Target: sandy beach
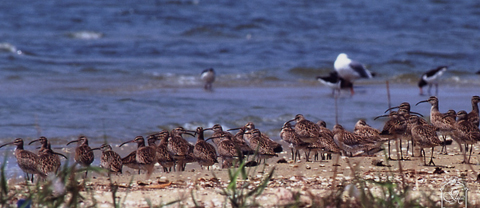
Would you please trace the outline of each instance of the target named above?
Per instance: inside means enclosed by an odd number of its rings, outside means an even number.
[[[372,157],[338,157],[339,166],[333,166],[337,156],[333,156],[333,160],[311,162],[307,162],[303,159],[294,163],[290,157],[289,149],[284,144],[285,150],[278,158],[268,159],[266,166],[248,167],[250,184],[247,189],[251,190],[260,183],[270,170],[275,169],[272,177],[262,194],[255,198],[262,207],[282,206],[296,202],[294,196],[298,196],[298,202],[303,206],[320,206],[334,190],[343,190],[347,204],[351,197],[358,197],[359,190],[348,184],[355,184],[358,179],[369,180],[378,182],[393,181],[399,186],[404,185],[410,187],[408,195],[413,198],[419,198],[420,202],[427,199],[433,200],[440,207],[442,188],[452,181],[457,180],[468,188],[468,206],[472,207],[480,205],[480,183],[478,176],[479,148],[475,147],[471,162],[476,165],[469,165],[461,164],[463,155],[459,154],[458,145],[454,143],[448,146],[449,155],[439,155],[440,146],[436,148],[434,161],[437,166],[425,166],[416,148],[415,157],[402,161],[385,161],[385,155],[381,152]],[[136,171],[125,167],[123,176],[112,176],[112,180],[119,188],[116,195],[124,207],[141,207],[160,206],[173,202],[170,207],[195,207],[196,202],[198,206],[207,207],[223,207],[226,199],[221,193],[229,184],[228,170],[219,168],[217,164],[209,170],[202,169],[196,163],[188,164],[185,172],[177,172],[163,173],[158,164],[151,178],[147,180],[145,174],[138,175]],[[86,182],[87,186],[93,189],[95,199],[98,207],[112,207],[112,195],[107,177],[95,173]],[[370,183],[372,192],[381,197],[382,193],[380,186]],[[82,202],[81,206],[86,207],[94,202],[90,199]],[[396,159],[396,150],[392,148],[392,157]],[[277,163],[280,159],[285,159],[288,163]],[[246,181],[238,180],[237,185]],[[87,192],[82,193],[88,198]],[[227,202],[227,207],[232,206]]]

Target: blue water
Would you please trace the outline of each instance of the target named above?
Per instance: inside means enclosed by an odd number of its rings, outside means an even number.
[[[426,98],[418,95],[416,84],[421,73],[440,65],[450,65],[440,84],[441,109],[445,111],[450,108],[470,110],[470,96],[479,94],[479,75],[473,74],[480,69],[478,58],[480,54],[480,1],[416,1],[410,0],[388,1],[206,1],[202,0],[184,1],[98,1],[49,0],[45,1],[3,1],[0,11],[0,137],[2,144],[20,136],[28,142],[41,135],[50,138],[56,148],[63,147],[66,142],[83,134],[91,138],[92,145],[99,145],[106,136],[111,143],[119,143],[141,135],[181,126],[192,128],[220,123],[229,129],[253,121],[259,129],[276,139],[283,123],[299,112],[314,121],[324,119],[331,128],[335,122],[335,109],[330,90],[316,81],[315,76],[328,74],[333,68],[333,62],[338,54],[344,52],[351,58],[363,63],[379,76],[371,80],[359,81],[353,98],[347,95],[339,99],[339,121],[349,130],[360,117],[380,129],[383,121],[373,121],[388,105],[384,83],[388,80],[391,85],[393,106],[403,101],[416,102]],[[202,70],[212,67],[218,72],[213,92],[204,92],[198,76]],[[416,110],[428,116],[428,105]],[[0,152],[14,149],[3,147]]]

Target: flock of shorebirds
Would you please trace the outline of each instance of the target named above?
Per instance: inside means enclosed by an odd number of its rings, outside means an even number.
[[[300,151],[304,151],[306,161],[310,161],[310,154],[315,161],[320,154],[322,159],[331,159],[332,154],[348,156],[372,155],[382,150],[384,142],[388,142],[388,156],[390,160],[390,140],[396,140],[400,146],[400,159],[405,159],[401,147],[402,139],[406,139],[408,144],[406,156],[411,142],[412,148],[411,155],[414,156],[413,145],[419,146],[424,159],[424,165],[435,165],[433,161],[434,148],[440,145],[444,147],[441,152],[446,153],[447,135],[458,143],[465,157],[463,163],[469,163],[474,143],[480,141],[479,118],[479,96],[473,96],[471,100],[472,110],[469,114],[463,110],[457,112],[450,110],[445,114],[439,111],[439,101],[437,97],[433,96],[426,100],[420,101],[416,105],[427,102],[431,104],[430,117],[430,123],[423,119],[421,114],[410,111],[411,105],[405,102],[396,107],[387,109],[388,115],[379,116],[375,119],[382,117],[389,117],[381,131],[370,126],[363,120],[359,120],[356,124],[353,132],[346,131],[340,124],[334,125],[333,130],[328,129],[324,121],[313,122],[308,120],[301,114],[296,115],[294,119],[285,122],[282,127],[280,133],[281,140],[289,144],[293,162],[301,158]],[[147,137],[147,144],[143,136],[138,136],[134,139],[120,144],[119,148],[128,143],[137,143],[137,149],[123,158],[113,150],[109,144],[104,144],[96,148],[89,147],[87,136],[81,136],[76,140],[68,142],[67,145],[77,142],[74,158],[75,162],[83,166],[90,166],[94,159],[93,150],[101,150],[102,154],[100,159],[101,167],[107,169],[112,173],[121,174],[123,166],[146,171],[148,178],[153,173],[155,163],[159,163],[165,172],[173,171],[184,171],[186,164],[196,162],[202,166],[208,168],[218,162],[217,158],[221,157],[221,168],[227,168],[233,166],[233,161],[252,155],[256,159],[251,162],[258,163],[272,157],[283,151],[282,145],[261,132],[250,122],[242,127],[224,131],[221,125],[217,124],[210,128],[199,127],[195,130],[187,130],[182,127],[178,127],[170,131],[165,130]],[[0,148],[7,145],[16,145],[15,155],[18,165],[27,175],[26,180],[30,179],[28,174],[36,175],[44,179],[49,173],[56,173],[59,169],[61,164],[60,156],[67,158],[63,154],[52,151],[49,141],[45,137],[41,137],[29,143],[39,142],[41,146],[37,154],[24,149],[24,141],[19,137],[12,142],[0,145]],[[184,139],[184,135],[196,136],[197,140],[194,145]],[[426,162],[425,148],[431,148],[430,162]],[[208,130],[214,131],[211,136],[205,140],[204,133]],[[467,159],[466,152],[471,151]],[[234,135],[229,131],[237,131]],[[391,110],[399,108],[396,112]],[[207,140],[212,140],[212,144]]]

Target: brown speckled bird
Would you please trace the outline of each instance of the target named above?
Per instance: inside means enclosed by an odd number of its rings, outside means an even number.
[[[32,183],[34,178],[33,175],[37,175],[41,177],[42,178],[46,178],[46,174],[42,172],[41,167],[40,169],[39,157],[35,154],[32,152],[25,150],[24,149],[24,143],[22,139],[21,138],[17,138],[12,142],[1,145],[0,144],[0,148],[3,147],[7,145],[16,145],[15,156],[16,157],[18,166],[25,172],[27,176],[26,178],[27,180],[31,179],[31,181]],[[28,174],[32,174],[32,177],[30,178]]]
[[[324,148],[319,142],[315,141],[311,142],[313,143],[308,143],[301,140],[299,136],[295,131],[292,126],[289,122],[285,122],[281,130],[280,135],[281,139],[291,145],[290,146],[293,161],[296,162],[298,156],[300,159],[300,155],[299,151],[304,149],[305,153],[305,158],[308,163],[309,159],[310,152],[319,150],[323,151]]]
[[[94,160],[94,155],[90,148],[88,144],[88,140],[86,136],[81,136],[76,140],[74,140],[67,143],[67,146],[72,143],[77,142],[78,144],[75,150],[75,157],[74,155],[75,162],[85,167],[88,167]],[[88,173],[88,169],[85,173],[84,178],[86,178]]]
[[[159,163],[163,168],[164,172],[170,172],[172,167],[174,167],[175,161],[168,151],[167,148],[168,143],[168,139],[170,136],[169,132],[165,130],[162,131],[158,133],[156,138],[160,141],[156,149],[157,151],[157,158]]]
[[[127,143],[137,143],[136,158],[135,156],[136,161],[139,165],[140,169],[146,170],[147,172],[147,178],[149,178],[153,171],[154,166],[157,161],[156,158],[156,150],[154,147],[150,146],[145,146],[145,141],[143,137],[142,136],[138,136],[134,139],[123,143],[118,147],[120,147]]]
[[[118,174],[119,172],[121,175],[123,164],[122,159],[119,154],[114,151],[113,150],[111,146],[107,144],[103,144],[99,147],[91,149],[93,150],[101,150],[102,154],[100,163],[102,168],[104,168],[108,170],[112,173]]]
[[[29,144],[30,145],[35,142],[39,141],[42,144],[38,153],[40,166],[42,170],[42,172],[46,174],[51,173],[57,173],[61,165],[60,155],[67,159],[68,158],[64,155],[60,153],[55,152],[51,149],[51,145],[47,138],[42,136],[39,139],[31,141]]]
[[[277,142],[274,141],[268,137],[269,136],[260,132],[260,137],[261,135],[262,140],[268,144],[268,146],[273,147],[273,151],[276,153],[281,153],[283,150],[283,148],[281,144]],[[245,138],[254,135],[252,134],[246,134],[247,131],[252,131],[250,130],[256,129],[254,124],[253,122],[249,122],[243,127],[245,128],[244,139],[247,143],[247,140],[250,140],[250,138]],[[251,147],[250,144],[249,146]],[[252,149],[254,150],[253,147]]]
[[[175,159],[177,167],[176,169],[180,171],[184,171],[186,163],[188,162],[193,155],[193,145],[192,145],[181,136],[184,134],[191,134],[186,131],[183,127],[177,127],[171,131],[170,137],[168,140],[167,149],[171,156]]]
[[[439,110],[439,101],[437,97],[432,95],[429,99],[418,102],[416,105],[427,102],[431,104],[430,116],[430,120],[431,124],[437,128],[437,132],[438,132],[442,135],[443,141],[443,145],[442,150],[445,150],[443,154],[447,154],[446,142],[446,136],[449,135],[451,136],[451,132],[455,129],[455,121],[453,118],[449,117],[445,117],[445,114],[441,113]]]
[[[478,96],[473,96],[471,100],[472,107],[472,111],[469,113],[468,114],[468,121],[470,121],[474,126],[479,127],[480,120],[479,115],[479,109],[478,104],[480,101],[480,97]]]
[[[197,137],[197,141],[194,147],[194,155],[197,161],[200,165],[201,167],[206,166],[208,170],[210,168],[209,167],[216,163],[218,163],[217,158],[217,154],[214,146],[208,143],[204,140],[204,129],[201,127],[197,127],[196,132]]]
[[[424,165],[427,165],[426,160],[425,152],[423,148],[432,148],[431,155],[431,159],[428,165],[432,165],[431,164],[435,165],[433,161],[433,157],[434,147],[439,145],[442,143],[441,142],[436,133],[436,127],[429,125],[424,125],[419,121],[419,117],[415,115],[409,116],[408,125],[412,126],[408,129],[411,129],[411,135],[413,136],[415,144],[422,148],[424,158]]]
[[[457,117],[458,119],[456,123],[454,133],[453,131],[454,138],[456,138],[458,143],[462,143],[466,145],[467,148],[469,144],[470,144],[470,153],[468,159],[464,158],[464,161],[461,163],[465,163],[469,164],[470,162],[470,158],[472,153],[473,145],[479,141],[480,141],[480,131],[478,127],[474,125],[471,121],[469,121],[467,112],[463,110],[457,113]],[[461,151],[464,152],[463,148],[461,148]],[[466,147],[465,151],[467,151]],[[464,154],[465,156],[466,158],[466,154]]]
[[[346,131],[340,124],[336,124],[333,129],[335,143],[342,149],[345,155],[354,156],[360,155],[364,154],[371,155],[381,150],[381,146],[384,141],[374,142],[366,140],[359,136],[353,133]]]
[[[261,136],[261,134],[260,130],[256,129],[251,129],[253,130],[247,130],[247,132],[245,132],[245,135],[249,134],[253,135],[251,137],[247,137],[246,141],[249,146],[253,149],[257,151],[257,162],[259,163],[261,159],[264,159],[264,163],[266,163],[266,159],[267,159],[274,156],[279,156],[275,153],[274,148],[277,146],[272,146],[270,142]]]
[[[234,158],[238,158],[243,156],[242,152],[241,151],[231,139],[231,136],[234,136],[229,132],[223,131],[223,130],[221,126],[222,125],[216,124],[211,128],[207,128],[203,130],[213,130],[214,132],[211,137],[207,139],[207,141],[211,139],[217,148],[217,152],[218,154],[222,159],[222,168],[227,168],[231,167],[233,162]]]

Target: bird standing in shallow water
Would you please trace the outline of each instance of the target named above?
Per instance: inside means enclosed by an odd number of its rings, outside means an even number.
[[[446,66],[440,66],[438,67],[430,70],[422,74],[421,78],[418,84],[418,86],[420,90],[420,95],[423,95],[423,87],[427,85],[428,85],[428,92],[430,96],[431,94],[431,89],[432,85],[435,85],[436,90],[435,95],[438,95],[438,78],[443,75],[443,73],[449,68]]]
[[[70,141],[67,145],[67,146],[72,143],[76,142],[79,144],[78,145],[75,150],[75,154],[74,158],[76,162],[77,163],[85,167],[89,167],[90,165],[94,160],[94,155],[89,146],[87,137],[83,136],[81,136],[76,140]],[[86,178],[88,173],[88,169],[85,172],[84,178]]]
[[[205,82],[204,89],[208,91],[212,91],[212,85],[215,80],[215,72],[213,68],[209,68],[202,71],[201,75],[201,79]]]
[[[0,148],[7,145],[16,145],[17,147],[15,151],[15,158],[16,156],[18,166],[25,172],[27,176],[26,179],[29,180],[28,174],[32,174],[31,182],[33,182],[33,175],[37,175],[43,178],[46,178],[46,174],[42,172],[40,166],[39,161],[39,157],[35,154],[32,152],[25,150],[24,149],[24,143],[22,139],[21,138],[17,138],[12,142],[1,145],[0,144]]]
[[[91,149],[94,150],[101,150],[102,154],[100,163],[102,168],[104,168],[108,170],[112,173],[122,173],[122,168],[123,166],[122,159],[119,154],[113,151],[111,146],[107,144],[102,144],[102,146],[95,148]]]
[[[330,73],[329,76],[317,76],[316,79],[321,83],[332,89],[332,95],[334,96],[336,91],[339,94],[342,89],[352,89],[354,84],[340,77],[336,71]]]
[[[344,79],[346,81],[352,83],[352,86],[350,87],[352,96],[354,93],[353,86],[353,82],[358,79],[363,78],[368,79],[372,78],[374,74],[373,74],[368,70],[360,63],[352,60],[348,58],[347,54],[343,53],[340,53],[334,63],[334,67],[339,76],[340,77]]]

